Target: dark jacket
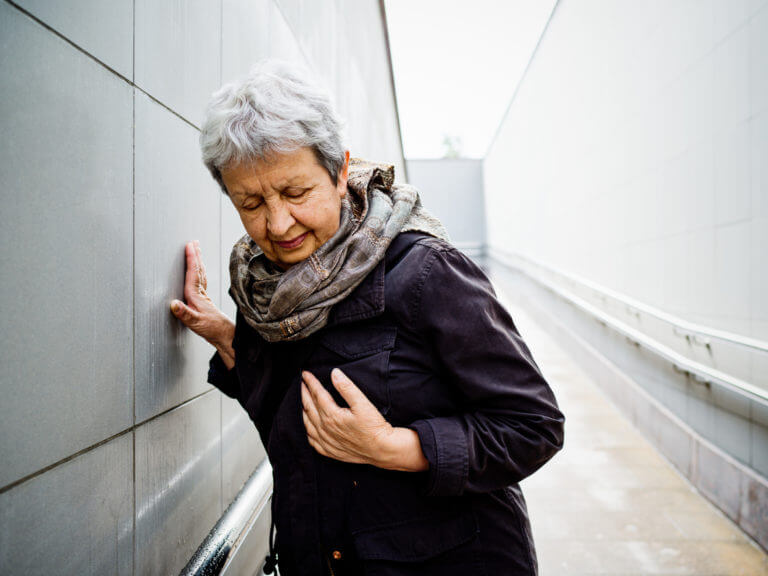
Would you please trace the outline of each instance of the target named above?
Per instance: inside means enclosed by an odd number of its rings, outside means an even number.
[[[418,233],[403,233],[392,242],[385,258],[353,293],[333,308],[328,325],[308,338],[295,342],[266,343],[238,314],[234,344],[237,365],[228,373],[217,355],[212,359],[209,381],[242,404],[257,427],[273,467],[275,517],[279,563],[282,576],[333,574],[420,575],[533,575],[538,571],[525,502],[517,483],[543,465],[562,446],[564,420],[553,395],[509,315],[497,299],[487,278],[473,262],[446,242]],[[345,463],[318,455],[307,441],[300,396],[300,372],[303,368],[315,374],[340,405],[347,406],[329,381],[332,368],[339,366],[393,424],[416,430],[430,469],[420,473],[390,471],[367,465]]]

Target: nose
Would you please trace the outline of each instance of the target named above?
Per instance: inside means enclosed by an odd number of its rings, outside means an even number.
[[[282,236],[287,233],[295,221],[291,213],[290,207],[284,200],[277,200],[267,206],[267,225],[270,235],[281,240]]]

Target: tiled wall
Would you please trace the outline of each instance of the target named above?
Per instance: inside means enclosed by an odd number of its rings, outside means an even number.
[[[489,246],[503,250],[505,246],[695,322],[768,341],[768,12],[766,0],[674,0],[659,2],[561,0],[484,164]]]
[[[381,7],[378,1],[166,0],[74,0],[66,2],[0,0],[0,160],[3,318],[0,435],[0,574],[177,574],[265,454],[245,411],[204,382],[212,348],[180,325],[169,313],[169,300],[182,296],[185,241],[200,239],[213,300],[233,317],[234,308],[227,294],[229,249],[242,232],[237,215],[199,161],[198,129],[208,97],[223,82],[242,74],[258,59],[269,55],[303,62],[315,70],[331,90],[346,121],[352,154],[394,162],[402,175],[403,164]]]

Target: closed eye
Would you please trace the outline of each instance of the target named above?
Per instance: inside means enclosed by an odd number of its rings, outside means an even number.
[[[250,200],[241,205],[241,209],[247,211],[251,211],[256,209],[262,205],[263,203],[262,201]]]
[[[285,196],[291,198],[298,198],[304,195],[311,188],[305,188],[291,187],[283,190],[282,193]]]

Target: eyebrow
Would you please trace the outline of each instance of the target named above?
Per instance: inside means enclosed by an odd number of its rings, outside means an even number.
[[[279,189],[283,189],[287,187],[294,186],[301,186],[306,185],[306,175],[300,173],[292,176],[288,177],[279,183],[280,184]]]

